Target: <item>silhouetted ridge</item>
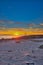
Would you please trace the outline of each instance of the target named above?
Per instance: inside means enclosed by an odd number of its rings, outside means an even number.
[[[3,39],[5,38],[0,39],[1,40],[15,40],[26,39],[34,39],[39,38],[43,38],[43,35],[30,35],[26,36],[22,36],[17,38],[9,38]]]
[[[24,36],[18,38],[20,39],[28,39],[39,38],[43,38],[43,35],[27,35],[29,36]]]

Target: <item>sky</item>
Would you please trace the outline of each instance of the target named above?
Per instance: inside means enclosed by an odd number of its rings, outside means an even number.
[[[36,24],[40,23],[43,23],[43,0],[0,0],[0,20],[8,20],[18,22],[31,23],[38,23]]]
[[[9,35],[13,35],[16,36],[14,37],[19,36],[27,34],[26,35],[36,34],[40,34],[38,35],[43,34],[43,0],[0,0],[0,35],[6,34]],[[35,28],[37,29],[32,29]],[[39,30],[39,28],[40,28],[40,29]]]

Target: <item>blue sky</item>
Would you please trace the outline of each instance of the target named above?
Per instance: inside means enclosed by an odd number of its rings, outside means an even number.
[[[26,0],[0,0],[0,20],[9,20],[22,22],[27,23],[41,23],[42,22],[43,24],[43,0],[32,0],[34,1],[30,0],[32,1]]]

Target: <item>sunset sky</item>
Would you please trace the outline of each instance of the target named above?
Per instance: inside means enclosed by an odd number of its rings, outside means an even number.
[[[2,34],[6,35],[6,33],[9,37],[9,35],[17,37],[19,36],[26,35],[40,34],[38,35],[43,34],[43,0],[32,0],[34,1],[30,0],[0,0],[0,35],[4,35]]]

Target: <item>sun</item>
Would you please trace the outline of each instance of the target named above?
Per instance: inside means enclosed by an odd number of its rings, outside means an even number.
[[[17,32],[14,34],[17,36],[20,34]]]
[[[20,36],[19,32],[15,32],[14,34],[15,38],[19,37]]]

